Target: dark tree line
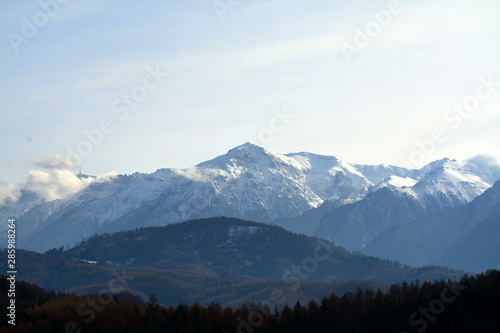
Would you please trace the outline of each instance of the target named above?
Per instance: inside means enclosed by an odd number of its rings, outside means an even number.
[[[358,289],[340,296],[332,295],[319,302],[311,301],[307,304],[297,304],[279,309],[269,309],[258,304],[244,305],[235,309],[217,304],[206,306],[181,304],[175,307],[165,307],[158,304],[145,304],[132,298],[120,297],[100,298],[96,296],[85,297],[48,292],[36,286],[18,281],[17,326],[7,328],[6,320],[2,321],[0,332],[151,332],[345,332],[351,333],[374,332],[480,332],[500,332],[500,271],[492,270],[476,276],[464,276],[460,281],[418,282],[393,284],[387,292]],[[6,277],[0,279],[1,292],[2,318],[6,318],[5,307],[8,301],[5,291],[7,287]]]

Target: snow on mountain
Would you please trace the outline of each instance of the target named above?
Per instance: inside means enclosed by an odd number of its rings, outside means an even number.
[[[490,155],[481,154],[483,155],[477,155],[466,160],[465,163],[466,168],[483,179],[487,180],[488,183],[495,183],[500,177],[500,159]]]
[[[286,156],[299,165],[306,185],[323,200],[358,199],[365,195],[373,184],[366,179],[353,165],[344,162],[332,156],[323,156],[307,153],[287,154]]]
[[[471,201],[493,185],[496,179],[490,176],[494,173],[495,166],[491,166],[489,170],[485,170],[478,172],[470,167],[469,161],[461,162],[456,160],[442,159],[430,163],[419,170],[412,170],[408,175],[418,181],[414,186],[399,189],[403,192],[415,198],[425,207],[438,206],[439,208],[455,206],[459,204],[463,204]]]
[[[391,176],[390,175],[387,179],[380,183],[377,187],[379,188],[383,187],[387,187],[400,188],[400,189],[405,188],[412,187],[417,184],[416,180],[409,177]]]
[[[22,228],[15,231],[22,234],[31,232],[56,211],[62,200],[58,199],[52,201],[46,202],[42,197],[35,193],[24,190],[19,190],[19,198],[16,200],[7,200],[2,204],[0,206],[0,219],[3,221],[7,221],[8,219],[13,218],[18,222],[20,216],[24,216],[31,222],[26,225],[22,225]],[[8,227],[7,223],[0,223],[0,233],[5,233]],[[7,236],[0,240],[0,246],[2,245],[2,241],[6,240]]]
[[[135,173],[131,175],[117,175],[101,181],[95,181],[82,190],[56,202],[37,203],[20,211],[15,211],[8,207],[0,207],[6,214],[10,212],[26,225],[20,238],[23,247],[38,250],[43,250],[64,245],[71,245],[95,233],[110,232],[144,226],[169,224],[195,218],[225,216],[263,222],[270,222],[277,219],[296,217],[305,212],[318,207],[327,200],[342,203],[359,201],[380,188],[387,187],[400,196],[411,196],[423,206],[448,206],[471,200],[492,185],[497,172],[483,160],[470,161],[464,164],[451,160],[436,161],[419,170],[410,170],[399,167],[384,165],[373,166],[348,163],[332,156],[323,156],[305,152],[286,154],[271,153],[256,145],[246,143],[232,149],[228,153],[186,169],[160,169],[151,174]]]
[[[478,272],[493,268],[498,268],[500,263],[498,255],[500,228],[500,180],[486,191],[469,203],[450,208],[445,208],[437,212],[425,215],[404,224],[400,224],[386,230],[381,233],[360,251],[364,254],[384,258],[415,266],[439,264],[471,271]]]
[[[353,164],[343,161],[332,156],[324,156],[303,152],[299,153],[287,154],[286,156],[294,160],[300,164],[305,175],[307,185],[324,200],[336,201],[341,199],[355,201],[360,199],[370,192],[380,183],[392,176],[402,176],[408,173],[407,169],[392,166],[382,165],[377,166]]]
[[[484,169],[472,168],[469,161],[460,162],[455,160],[443,159],[428,164],[421,169],[402,172],[406,177],[392,175],[377,185],[372,193],[357,202],[337,208],[322,217],[315,235],[325,238],[350,250],[362,250],[381,234],[394,227],[408,223],[418,218],[437,214],[443,210],[455,207],[469,203],[488,189],[493,185],[492,180],[499,169],[498,165],[492,164]]]

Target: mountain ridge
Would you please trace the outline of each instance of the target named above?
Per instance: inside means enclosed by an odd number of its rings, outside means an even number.
[[[347,203],[357,202],[382,188],[391,188],[397,196],[413,196],[424,211],[430,207],[447,207],[470,201],[490,187],[490,175],[500,173],[498,166],[490,166],[488,170],[474,171],[469,162],[460,163],[449,159],[437,161],[418,170],[411,170],[394,166],[383,165],[373,166],[348,163],[333,156],[326,156],[309,153],[274,154],[256,145],[246,143],[230,150],[225,154],[187,169],[159,169],[150,174],[136,173],[129,175],[117,175],[106,180],[94,182],[82,190],[62,200],[50,202],[38,202],[35,206],[17,207],[15,218],[26,227],[20,228],[20,247],[41,251],[62,245],[73,245],[77,242],[96,233],[111,232],[145,226],[165,225],[195,218],[226,216],[268,223],[281,219],[294,218],[329,201],[341,206]],[[0,215],[12,215],[14,204],[0,206]],[[440,174],[445,174],[446,178],[440,179]],[[45,215],[37,212],[44,211]]]
[[[497,236],[500,230],[500,181],[497,181],[494,185],[469,203],[444,209],[428,215],[423,215],[406,223],[396,225],[383,231],[360,251],[365,254],[395,260],[411,265],[420,265],[437,264],[479,272],[487,269],[500,267],[500,263],[493,249],[498,247]],[[470,255],[474,253],[480,253],[479,248],[481,248],[483,255]]]

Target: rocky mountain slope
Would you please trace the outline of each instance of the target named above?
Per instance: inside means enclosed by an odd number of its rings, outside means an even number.
[[[445,159],[431,163],[418,171],[387,165],[372,166],[348,163],[332,156],[322,156],[309,153],[277,154],[271,153],[260,147],[247,143],[232,149],[226,154],[188,169],[162,169],[150,174],[119,175],[108,180],[96,182],[64,199],[50,202],[41,202],[38,198],[26,199],[33,194],[23,192],[18,202],[7,202],[0,209],[2,215],[16,217],[20,226],[18,240],[19,246],[28,249],[42,251],[63,245],[72,246],[83,239],[95,234],[133,229],[138,227],[166,225],[191,219],[219,216],[233,217],[262,222],[280,221],[280,225],[287,227],[283,219],[295,218],[328,202],[328,207],[338,207],[339,211],[321,217],[321,223],[311,222],[313,228],[295,224],[300,228],[334,241],[350,249],[357,249],[381,231],[399,223],[398,218],[414,217],[441,209],[469,202],[490,187],[500,172],[498,166],[487,166],[476,161],[461,162]],[[396,209],[407,210],[407,217],[401,210],[399,215],[379,212],[379,219],[371,224],[381,224],[379,228],[361,237],[357,237],[355,246],[343,241],[352,234],[352,225],[357,230],[370,229],[359,215],[354,222],[348,224],[343,206],[363,201],[365,197],[373,205],[385,200],[404,200],[406,204]],[[339,228],[345,231],[338,233],[337,225],[346,226]]]

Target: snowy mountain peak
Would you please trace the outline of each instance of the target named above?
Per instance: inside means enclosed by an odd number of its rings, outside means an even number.
[[[242,150],[249,150],[247,149],[258,151],[264,151],[266,150],[262,147],[255,144],[248,142],[246,142],[229,150],[228,153],[233,151]]]
[[[484,177],[484,174],[478,174],[477,170],[475,170],[468,165],[467,162],[461,162],[454,159],[446,159],[448,158],[435,161],[430,163],[418,171],[418,176],[414,177],[420,182],[434,182],[438,181],[443,182],[443,181],[459,183],[466,182],[475,184],[484,189],[489,188],[492,184],[492,180]],[[486,169],[484,173],[489,173]]]
[[[273,154],[267,151],[262,147],[250,143],[246,143],[233,149],[229,150],[225,157],[232,159],[237,159],[241,161],[247,161],[257,163],[263,160],[267,160],[273,158],[275,154]]]
[[[212,168],[223,168],[228,165],[232,165],[236,164],[247,163],[257,164],[262,161],[271,159],[273,154],[268,152],[263,148],[248,142],[229,150],[226,154],[219,156],[211,160],[203,162],[197,165],[197,167]]]
[[[187,169],[160,169],[151,174],[138,173],[114,176],[101,181],[96,181],[65,199],[54,202],[33,201],[24,194],[17,204],[0,206],[0,216],[16,215],[27,224],[25,229],[27,233],[43,234],[42,229],[52,233],[55,225],[62,227],[71,241],[79,241],[83,237],[99,232],[110,232],[150,225],[163,225],[198,218],[218,216],[234,217],[263,222],[270,222],[277,219],[296,217],[329,201],[339,205],[362,200],[369,194],[382,188],[389,188],[402,197],[409,196],[423,208],[452,206],[472,200],[493,184],[492,178],[500,174],[500,169],[484,158],[462,162],[446,159],[433,162],[419,170],[413,170],[387,165],[364,165],[349,163],[332,156],[324,156],[305,152],[286,154],[276,154],[250,143],[245,143],[230,150],[225,154]],[[40,237],[38,248],[61,245],[58,239],[53,239],[53,244],[44,243],[46,238]]]

